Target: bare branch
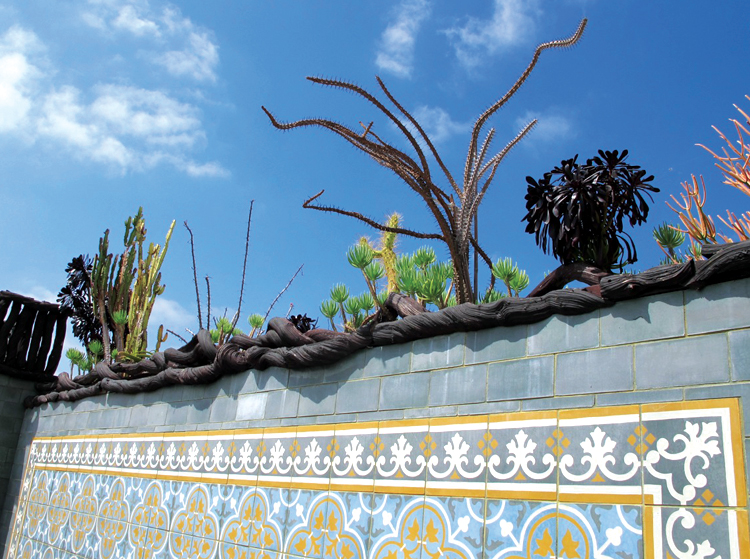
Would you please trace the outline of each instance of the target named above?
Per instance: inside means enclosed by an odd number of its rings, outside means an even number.
[[[186,344],[188,343],[188,340],[187,340],[183,337],[172,330],[171,329],[167,329],[166,331],[171,334],[178,338]]]
[[[195,256],[194,245],[194,238],[193,233],[188,224],[187,221],[184,221],[184,225],[188,231],[190,236],[190,240],[192,260],[192,267],[194,275],[194,281],[196,293],[197,305],[197,310],[199,325],[199,329],[202,329],[202,319],[201,312],[200,297],[197,276],[197,272]]]
[[[251,222],[254,200],[251,200],[250,209],[249,209],[245,248],[242,277],[238,308],[233,321],[232,322],[232,328],[235,328],[241,312],[242,301],[245,283],[247,260],[249,249],[249,242]]]
[[[523,73],[505,95],[486,110],[477,120],[473,128],[471,139],[467,156],[464,178],[467,183],[475,155],[478,138],[481,129],[489,118],[507,102],[520,88],[526,80],[534,68],[542,52],[547,49],[554,48],[570,47],[579,41],[587,24],[587,19],[583,18],[578,27],[573,35],[566,39],[550,41],[540,44],[536,49],[531,61]]]
[[[311,203],[323,194],[326,190],[321,191],[303,203],[303,208],[335,213],[355,218],[381,231],[401,234],[422,239],[429,239],[444,240],[442,235],[434,233],[421,233],[407,229],[390,227],[381,224],[376,221],[366,217],[359,213],[330,206],[322,206],[312,205]]]
[[[458,187],[450,172],[444,164],[439,154],[432,143],[430,139],[416,119],[407,111],[403,107],[393,96],[387,88],[380,77],[376,75],[376,80],[388,98],[406,117],[419,133],[429,148],[433,156],[456,193],[460,195]],[[443,196],[448,197],[443,190],[437,189]]]
[[[210,316],[211,300],[211,296],[209,276],[205,275],[205,280],[207,287],[207,306],[206,327],[210,330]]]
[[[265,324],[266,320],[270,313],[272,309],[278,300],[285,292],[289,288],[296,277],[302,269],[304,265],[303,263],[297,270],[289,281],[283,289],[279,293],[273,301],[269,307],[263,319],[263,323]]]

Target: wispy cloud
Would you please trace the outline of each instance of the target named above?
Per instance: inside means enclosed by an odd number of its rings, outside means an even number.
[[[217,162],[195,162],[190,152],[206,144],[206,138],[199,109],[193,104],[180,101],[167,91],[104,83],[80,88],[68,83],[56,83],[56,77],[61,74],[47,59],[44,44],[34,32],[14,25],[0,35],[0,135],[11,135],[29,144],[54,145],[56,149],[62,148],[78,159],[102,163],[120,172],[143,171],[161,164],[170,165],[192,177],[225,177],[230,174]],[[171,12],[169,28],[190,26],[185,21],[176,19],[175,12]],[[108,2],[105,7],[115,11],[114,2]],[[131,24],[139,13],[133,12],[129,16]]]
[[[408,78],[412,75],[414,52],[417,34],[424,20],[429,16],[431,7],[429,0],[403,0],[395,10],[394,19],[383,32],[376,58],[376,65],[381,69],[402,78]]]
[[[28,54],[42,50],[41,43],[35,34],[17,26],[13,26],[0,37],[0,133],[19,132],[23,130],[33,103],[32,96],[34,92],[36,79],[41,75],[40,70],[29,61]]]
[[[189,18],[183,17],[179,9],[171,4],[163,4],[159,7],[155,7],[147,0],[89,0],[89,6],[82,12],[81,17],[86,24],[105,33],[126,33],[144,41],[143,47],[146,61],[163,67],[173,76],[190,78],[200,82],[214,82],[217,78],[216,70],[219,63],[219,48],[209,31],[193,23]]]
[[[538,12],[536,0],[494,0],[493,14],[490,19],[484,20],[472,17],[462,26],[450,28],[446,32],[452,43],[459,61],[466,69],[472,69],[479,65],[487,55],[494,55],[501,50],[525,41],[533,34],[535,27],[534,15]]]
[[[438,144],[444,142],[455,134],[468,131],[471,127],[471,123],[465,123],[454,121],[448,113],[443,109],[439,107],[420,106],[412,112],[412,115],[417,121],[429,137],[433,144]]]
[[[528,141],[532,142],[552,142],[561,140],[575,136],[575,132],[572,121],[567,117],[553,111],[543,113],[531,111],[527,111],[523,116],[517,118],[515,122],[516,126],[519,130],[535,118],[539,121],[528,137]]]

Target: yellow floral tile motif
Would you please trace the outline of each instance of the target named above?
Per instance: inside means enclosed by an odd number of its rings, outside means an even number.
[[[167,530],[169,526],[169,513],[163,503],[163,491],[160,483],[154,482],[148,486],[141,503],[134,507],[130,523],[129,540],[135,551],[136,559],[149,559],[160,556],[159,554],[167,542]]]
[[[34,486],[30,493],[28,509],[28,516],[26,526],[26,532],[29,537],[34,537],[39,527],[39,523],[45,516],[47,509],[49,500],[48,477],[46,472],[40,471],[36,479]]]
[[[70,510],[71,497],[69,489],[70,482],[67,472],[60,479],[57,487],[50,497],[50,505],[47,515],[49,523],[49,540],[51,544],[55,544],[60,534],[67,522],[70,514]]]
[[[72,532],[71,548],[76,553],[80,552],[84,545],[88,534],[94,529],[98,503],[94,493],[95,491],[96,482],[93,476],[90,475],[86,477],[80,492],[75,498],[73,502],[73,511],[70,517],[70,525]]]
[[[271,504],[271,510],[264,494],[253,490],[248,492],[240,503],[237,516],[231,518],[226,524],[222,533],[220,558],[225,559],[274,559],[279,556],[282,543],[281,538],[281,530],[278,524],[271,518],[274,514],[278,514],[281,503],[277,502]]]
[[[218,522],[215,515],[211,510],[209,498],[206,488],[202,486],[195,486],[189,494],[185,507],[175,515],[170,532],[170,546],[172,554],[177,557],[189,557],[199,559],[208,559],[213,557],[216,549],[217,542]]]
[[[120,479],[116,479],[112,485],[108,497],[103,502],[99,510],[96,529],[101,542],[100,547],[100,552],[102,559],[109,559],[115,556],[116,545],[126,537],[129,515],[129,507],[125,499],[125,489],[124,482]]]

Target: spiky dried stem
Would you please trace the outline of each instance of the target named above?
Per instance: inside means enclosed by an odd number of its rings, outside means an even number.
[[[537,48],[528,67],[504,96],[482,113],[474,125],[466,161],[463,185],[456,183],[426,132],[413,116],[398,102],[378,76],[377,81],[382,91],[405,120],[401,119],[373,95],[357,85],[342,81],[316,77],[307,77],[314,83],[348,91],[362,97],[385,115],[407,140],[416,157],[412,157],[385,141],[374,131],[372,122],[359,132],[333,121],[324,119],[306,119],[288,123],[279,122],[264,106],[263,109],[274,127],[283,130],[306,127],[322,127],[338,135],[372,158],[383,167],[390,169],[421,197],[437,222],[440,232],[431,234],[384,226],[360,213],[329,206],[320,206],[312,204],[323,191],[305,201],[303,207],[352,217],[382,231],[398,233],[418,238],[440,240],[446,244],[453,264],[454,274],[453,283],[458,303],[473,302],[476,289],[472,286],[469,253],[472,246],[491,267],[489,260],[472,237],[471,228],[484,195],[505,155],[532,129],[536,121],[529,123],[502,151],[485,161],[494,133],[491,129],[481,148],[477,150],[478,137],[487,120],[515,94],[531,73],[544,49],[573,46],[580,38],[588,21],[584,18],[571,38],[544,43]],[[450,196],[433,180],[425,152],[412,131],[423,141],[454,191]]]
[[[188,231],[190,236],[190,241],[192,261],[192,268],[194,276],[194,282],[196,294],[197,306],[197,310],[199,325],[199,329],[203,329],[201,312],[200,297],[197,276],[197,269],[195,256],[194,243],[194,238],[192,230],[189,226],[187,221],[184,221],[184,225]]]
[[[232,322],[232,328],[235,328],[241,312],[245,281],[247,264],[247,260],[249,249],[250,230],[254,200],[251,200],[250,209],[249,209],[247,229],[242,275],[241,286],[237,311]]]
[[[263,323],[265,324],[267,318],[278,300],[289,288],[296,277],[300,272],[304,265],[303,263],[297,270],[289,281],[283,289],[278,293],[276,297],[272,302],[263,318]]]
[[[208,275],[206,275],[205,280],[207,287],[207,304],[206,327],[210,329],[210,320],[211,300],[210,281]]]

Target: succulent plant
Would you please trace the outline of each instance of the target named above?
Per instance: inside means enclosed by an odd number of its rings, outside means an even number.
[[[650,184],[654,177],[638,166],[625,163],[629,151],[599,151],[598,155],[581,164],[574,158],[566,160],[538,180],[527,176],[526,214],[522,220],[527,221],[526,232],[535,234],[537,245],[547,254],[548,250],[563,264],[586,262],[606,271],[619,270],[637,261],[637,252],[631,237],[622,230],[626,221],[633,227],[646,221],[649,209],[645,196],[651,197],[650,193],[660,191]]]
[[[529,278],[526,272],[518,268],[518,265],[513,262],[511,258],[507,257],[494,263],[491,270],[494,277],[502,281],[506,287],[508,297],[519,296],[521,291],[527,287],[529,283]]]
[[[262,328],[264,321],[264,316],[257,314],[251,314],[248,318],[248,322],[252,329],[248,337],[255,337],[256,333]]]

